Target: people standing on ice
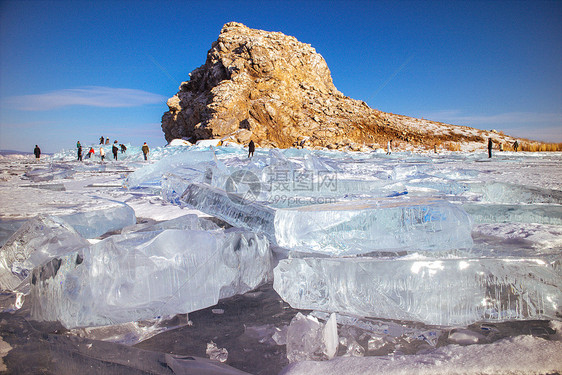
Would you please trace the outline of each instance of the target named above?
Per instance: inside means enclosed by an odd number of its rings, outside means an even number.
[[[144,160],[147,160],[147,156],[149,152],[149,148],[146,142],[145,141],[142,147],[142,151],[144,156]]]
[[[489,138],[488,141],[488,152],[489,158],[492,158],[492,151],[493,143],[491,138]]]
[[[249,153],[248,158],[252,157],[254,153],[255,149],[255,145],[252,139],[249,144]]]
[[[390,155],[392,151],[392,140],[389,140],[387,144],[387,155]]]
[[[127,149],[125,145],[124,144],[120,144],[121,153],[124,153]]]
[[[78,142],[78,152],[77,150],[78,161],[82,161],[82,147]]]
[[[40,159],[41,151],[38,145],[36,145],[34,149],[34,152],[36,159]]]
[[[110,143],[110,142],[109,138],[106,138],[105,143],[107,145],[111,144]]]
[[[516,153],[518,149],[518,147],[519,145],[517,140],[516,140],[513,145],[513,147],[515,151]]]
[[[102,135],[99,140],[100,140],[100,144],[103,145],[104,143],[104,138]]]
[[[117,146],[118,142],[119,141],[115,140],[113,145],[112,147],[112,151],[114,159],[114,160],[118,160],[117,153],[118,155],[119,148]]]
[[[87,154],[87,158],[91,158],[91,156],[95,154],[94,148],[92,147],[91,147]]]
[[[101,161],[103,164],[103,162],[105,158],[105,152],[103,147],[104,146],[100,147],[100,155]]]

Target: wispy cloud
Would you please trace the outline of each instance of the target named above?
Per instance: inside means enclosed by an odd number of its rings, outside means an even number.
[[[562,126],[562,113],[546,113],[524,112],[511,112],[488,115],[463,115],[460,110],[444,110],[426,114],[424,117],[432,120],[459,125],[474,126],[503,125],[516,126],[536,123],[557,125]]]
[[[167,100],[164,96],[140,90],[123,88],[117,88],[98,86],[88,86],[79,88],[57,90],[51,92],[40,94],[16,96],[7,99],[5,103],[15,109],[26,111],[36,111],[49,110],[69,106],[73,106],[77,105],[88,106],[112,108],[123,107],[132,107],[164,102]]]

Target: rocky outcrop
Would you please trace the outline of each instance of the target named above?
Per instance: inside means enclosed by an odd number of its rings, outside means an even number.
[[[188,138],[193,141],[212,138],[231,139],[240,143],[248,143],[251,138],[260,146],[284,148],[302,144],[309,147],[347,148],[358,149],[367,146],[375,147],[386,144],[389,139],[406,141],[411,144],[432,147],[434,143],[452,140],[473,140],[482,143],[484,135],[460,131],[461,127],[385,113],[371,108],[364,102],[347,97],[337,90],[333,83],[329,69],[324,59],[313,47],[281,33],[251,29],[239,23],[232,22],[224,25],[218,38],[209,50],[205,64],[190,73],[190,80],[181,83],[178,93],[167,101],[169,109],[162,117],[162,128],[168,141],[177,138]]]

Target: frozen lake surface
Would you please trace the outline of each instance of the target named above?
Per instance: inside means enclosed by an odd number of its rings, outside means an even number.
[[[177,146],[153,149],[146,163],[138,147],[128,145],[127,152],[103,163],[97,158],[75,161],[75,150],[65,150],[38,162],[26,156],[0,158],[0,284],[1,288],[0,351],[8,373],[231,374],[342,374],[468,373],[473,374],[541,374],[561,372],[562,234],[562,153],[496,153],[491,160],[483,153],[351,153],[297,149],[257,151],[250,160],[242,147]]]

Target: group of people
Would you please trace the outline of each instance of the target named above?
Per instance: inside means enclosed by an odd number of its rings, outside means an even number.
[[[112,152],[114,160],[118,160],[118,154],[120,150],[122,154],[126,152],[127,148],[124,144],[119,144],[117,140],[115,140],[112,146]],[[105,151],[103,146],[104,144],[104,138],[103,135],[100,139],[100,147],[99,152],[102,163],[105,159]],[[77,141],[76,148],[77,146],[77,151],[78,161],[82,161],[82,147],[80,141]],[[142,149],[145,161],[146,160],[149,152],[149,148],[146,142],[143,143]],[[90,147],[86,157],[89,158],[95,154],[94,148]],[[109,138],[105,138],[105,144],[108,144]],[[39,158],[37,154],[36,152],[36,157]],[[38,149],[38,146],[35,147]],[[40,155],[40,149],[39,152]]]

